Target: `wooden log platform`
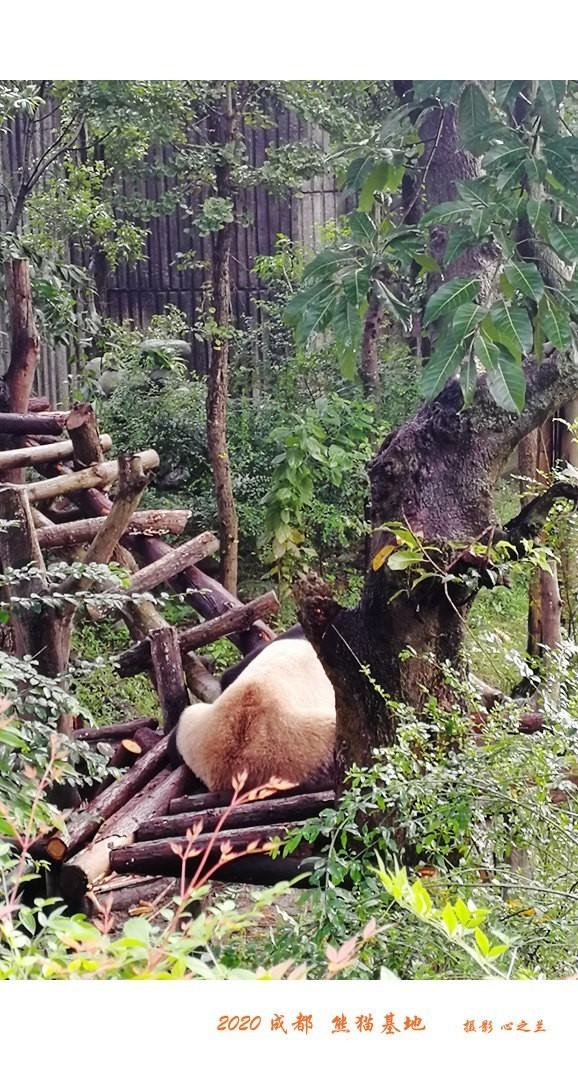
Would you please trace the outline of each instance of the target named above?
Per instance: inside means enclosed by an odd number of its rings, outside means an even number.
[[[335,802],[334,791],[320,793],[291,796],[287,798],[272,800],[258,800],[240,805],[229,812],[226,821],[228,829],[274,824],[301,820],[315,816],[325,809],[332,807]],[[223,807],[218,807],[190,813],[171,814],[149,820],[139,828],[136,838],[138,842],[185,835],[187,831],[202,822],[203,832],[208,832],[213,829],[223,815]]]

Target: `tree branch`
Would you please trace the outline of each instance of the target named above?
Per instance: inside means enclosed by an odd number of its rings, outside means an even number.
[[[510,542],[518,546],[522,540],[537,537],[549,513],[557,500],[562,499],[567,499],[573,502],[578,502],[578,484],[567,481],[557,481],[534,498],[529,501],[515,517],[505,524],[504,529]]]

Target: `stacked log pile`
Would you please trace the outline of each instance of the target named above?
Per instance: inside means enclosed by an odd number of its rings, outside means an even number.
[[[159,460],[154,448],[108,461],[104,455],[112,449],[110,436],[98,432],[94,411],[89,404],[77,404],[68,412],[47,411],[49,403],[39,398],[27,414],[0,413],[0,517],[15,524],[0,533],[0,571],[5,577],[4,598],[10,605],[11,648],[17,656],[35,656],[42,674],[66,680],[69,663],[71,630],[77,614],[76,595],[91,593],[86,609],[91,618],[99,618],[99,600],[105,603],[113,587],[91,573],[90,565],[117,562],[125,568],[128,580],[114,586],[115,605],[135,642],[115,659],[121,678],[147,671],[156,687],[164,730],[151,718],[125,719],[105,728],[83,728],[77,716],[61,716],[58,729],[70,737],[91,742],[108,751],[110,766],[126,769],[120,779],[107,778],[66,817],[59,831],[35,839],[30,852],[50,865],[50,890],[76,908],[86,895],[109,895],[113,904],[165,894],[202,864],[222,879],[265,883],[290,878],[311,868],[311,849],[302,846],[289,858],[270,858],[267,842],[333,803],[333,792],[305,790],[269,792],[267,797],[230,807],[231,792],[199,793],[201,786],[183,765],[173,769],[168,759],[168,735],[185,706],[194,700],[213,701],[220,688],[197,651],[226,635],[245,653],[275,636],[264,621],[279,608],[274,592],[244,604],[196,565],[218,550],[218,540],[209,532],[170,546],[162,536],[180,537],[191,514],[183,510],[138,510],[139,501]],[[179,590],[197,614],[195,622],[170,627],[150,598],[151,591],[161,585]],[[80,564],[55,591],[45,559],[55,555],[59,561]],[[33,594],[52,601],[40,607],[25,602]],[[222,866],[219,854],[223,849],[230,853]]]

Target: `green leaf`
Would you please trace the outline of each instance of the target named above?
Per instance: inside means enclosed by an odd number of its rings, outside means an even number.
[[[367,213],[363,213],[359,211],[355,211],[349,215],[348,223],[352,236],[364,246],[374,246],[377,236],[377,227],[371,216]]]
[[[482,135],[490,120],[489,106],[485,94],[477,83],[468,83],[465,87],[461,96],[458,109],[458,121],[460,138],[464,147],[478,154],[483,146]]]
[[[493,343],[487,341],[480,333],[475,345],[476,354],[486,370],[487,374],[487,384],[491,394],[498,405],[507,411],[519,413],[523,407],[525,399],[525,379],[522,367]]]
[[[490,946],[488,938],[480,928],[475,928],[474,935],[476,944],[481,954],[485,957],[487,957],[490,950]]]
[[[538,302],[541,298],[544,292],[544,282],[538,269],[533,263],[527,262],[512,262],[505,266],[504,273],[507,279],[514,288],[519,290],[523,295]]]
[[[464,347],[461,341],[456,342],[454,337],[448,336],[439,341],[434,352],[422,372],[422,393],[426,399],[433,400],[441,391],[450,377],[456,372],[463,358],[464,352]]]
[[[459,372],[459,381],[464,403],[464,407],[469,407],[473,402],[478,375],[475,359],[474,355],[469,355],[463,362]]]
[[[388,558],[388,566],[391,570],[400,571],[407,569],[411,566],[419,563],[423,560],[420,553],[408,551],[396,551]]]
[[[444,317],[467,301],[471,300],[478,294],[481,284],[479,278],[456,277],[445,283],[430,297],[427,303],[424,315],[424,327],[428,325],[434,320]]]
[[[558,305],[552,302],[549,298],[545,298],[545,302],[540,308],[538,313],[545,338],[551,342],[557,349],[562,350],[569,348],[572,343],[572,336],[569,318],[566,312]]]
[[[495,84],[495,100],[498,105],[504,107],[511,107],[514,103],[517,97],[524,89],[527,85],[527,80],[511,80],[501,81],[497,80]]]
[[[0,742],[13,748],[21,750],[26,748],[26,743],[14,729],[9,727],[0,727]]]
[[[474,303],[468,302],[460,306],[455,312],[452,323],[452,329],[458,339],[463,340],[474,331],[479,323],[484,317],[486,313],[485,309]]]
[[[370,212],[374,199],[374,193],[386,190],[395,192],[401,182],[405,169],[403,165],[397,165],[384,161],[375,166],[368,175],[361,190],[358,202],[358,209],[363,212]]]
[[[440,273],[441,269],[436,260],[428,253],[416,252],[413,256],[414,260],[421,269],[419,277],[428,272]]]
[[[562,80],[540,80],[539,85],[539,89],[543,95],[547,103],[555,107],[561,104],[566,90],[566,81]]]
[[[443,261],[446,267],[450,265],[464,250],[474,245],[476,238],[469,227],[465,226],[454,226],[449,233],[444,251]]]
[[[525,354],[531,351],[533,340],[532,326],[526,309],[519,306],[508,304],[503,300],[499,300],[492,307],[490,311],[490,321],[487,331],[491,338],[506,345],[519,360],[520,354]]]
[[[507,167],[512,166],[516,166],[525,158],[526,152],[526,148],[518,143],[514,145],[508,144],[503,144],[492,147],[484,156],[483,160],[485,167],[493,166],[495,172],[501,171]]]
[[[439,204],[426,213],[421,220],[422,225],[439,224],[449,225],[469,217],[471,210],[471,206],[465,201],[453,201]]]
[[[406,328],[409,324],[410,311],[408,307],[393,294],[381,280],[376,279],[374,283],[374,287],[376,294],[394,320],[402,323]]]
[[[374,154],[367,154],[355,159],[349,166],[345,180],[344,189],[346,193],[355,192],[362,188],[365,181],[374,164]]]
[[[548,221],[546,232],[548,241],[552,248],[566,261],[571,262],[578,258],[578,229],[552,221]]]

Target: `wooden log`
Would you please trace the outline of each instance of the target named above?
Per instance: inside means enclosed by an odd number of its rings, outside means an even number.
[[[71,440],[60,440],[53,443],[0,451],[0,474],[11,468],[21,468],[32,467],[39,463],[51,463],[65,461],[73,456],[73,445]],[[109,435],[104,434],[100,438],[101,445],[103,450],[110,450],[113,441]]]
[[[72,407],[66,422],[66,428],[70,435],[73,445],[74,469],[78,471],[103,460],[103,454],[94,410],[91,404],[87,402],[76,402]]]
[[[185,790],[189,781],[189,773],[184,765],[175,770],[165,769],[152,780],[112,817],[106,823],[98,832],[93,842],[62,867],[59,884],[64,901],[76,903],[96,880],[110,872],[112,855],[115,849],[129,845],[136,830],[143,821],[167,808],[172,797]]]
[[[29,413],[44,412],[50,411],[50,400],[46,397],[35,396],[30,398],[28,404],[28,409]]]
[[[127,592],[143,592],[150,591],[163,582],[175,576],[186,567],[203,559],[217,551],[219,547],[219,542],[215,535],[209,532],[205,532],[177,547],[170,549],[168,553],[158,560],[141,569],[132,576]]]
[[[335,800],[334,791],[271,800],[259,800],[241,805],[231,811],[227,817],[227,829],[301,820],[316,816],[323,810],[334,806]],[[198,812],[168,815],[150,820],[140,827],[136,838],[138,842],[185,835],[187,831],[202,822],[204,832],[210,832],[222,817],[225,808],[219,807]]]
[[[168,736],[164,736],[160,742],[149,751],[143,754],[129,771],[83,809],[75,811],[67,821],[65,838],[70,854],[77,852],[91,840],[105,821],[109,819],[135,795],[165,766],[168,759]]]
[[[78,472],[63,472],[58,476],[26,485],[26,489],[29,500],[33,503],[51,500],[62,495],[71,495],[82,490],[97,489],[110,485],[118,478],[118,462],[110,461],[101,463]],[[153,450],[146,450],[135,456],[140,459],[143,469],[148,471],[157,467],[159,463],[158,454]]]
[[[90,542],[98,531],[102,523],[101,518],[88,518],[67,523],[54,525],[47,518],[41,527],[37,528],[38,541],[42,549],[62,548],[79,545]],[[166,533],[178,535],[183,531],[191,515],[189,510],[145,510],[134,512],[123,535]],[[35,515],[39,512],[35,508]]]
[[[169,838],[131,844],[117,848],[111,853],[110,862],[111,870],[121,873],[166,874],[171,875],[180,873],[184,856],[190,841],[182,837]],[[229,843],[233,852],[244,851],[249,844],[256,843],[261,844],[277,837],[282,837],[291,829],[305,823],[293,822],[236,830],[224,830],[218,833],[200,834],[194,841],[195,854],[191,854],[186,860],[187,873],[191,873],[199,862],[207,848],[211,846],[211,854],[207,861],[207,868],[220,857],[220,844]]]
[[[196,566],[192,566],[185,569],[171,584],[180,592],[188,591],[187,602],[206,619],[212,619],[242,605],[241,601],[230,593],[224,586],[207,575]],[[252,626],[232,635],[231,639],[240,649],[245,654],[264,643],[275,639],[275,633],[259,618]],[[131,550],[146,563],[158,560],[170,551],[170,546],[160,539],[139,536],[131,540]]]
[[[123,876],[111,883],[106,883],[95,888],[93,894],[96,910],[105,909],[113,913],[118,912],[124,912],[131,913],[134,909],[147,908],[158,908],[161,904],[170,902],[174,897],[180,897],[180,881],[175,877],[156,877],[128,882]]]
[[[221,690],[220,683],[207,668],[200,657],[191,651],[181,656],[186,683],[193,700],[212,703],[220,696]]]
[[[109,513],[89,546],[84,560],[87,565],[91,563],[108,563],[118,542],[125,531],[148,482],[143,454],[120,455],[115,465],[118,478],[118,488],[116,497]],[[154,455],[158,463],[158,456],[152,451]],[[81,476],[83,472],[78,472],[76,476]],[[102,464],[99,468],[106,467]]]
[[[172,801],[169,808],[169,813],[173,815],[184,813],[196,813],[218,807],[226,807],[231,803],[233,792],[228,790],[213,792],[205,792],[184,796]],[[333,796],[333,792],[329,789],[319,789],[319,785],[314,783],[307,783],[278,791],[263,800],[259,800],[260,804],[271,801],[299,795],[314,794],[321,796]]]
[[[278,610],[279,602],[275,593],[272,591],[238,608],[234,609],[210,621],[182,630],[179,634],[179,647],[182,654],[208,644],[232,632],[248,627],[255,621]],[[150,641],[144,640],[129,648],[117,657],[120,675],[124,677],[136,674],[147,669],[150,664]]]
[[[43,435],[60,435],[65,428],[68,412],[34,413],[17,413],[1,412],[0,417],[0,434]]]
[[[134,720],[121,723],[94,728],[84,728],[74,732],[72,737],[81,741],[96,742],[120,741],[125,738],[131,737],[141,729],[155,729],[158,725],[158,720],[153,717],[139,717]]]
[[[171,625],[152,631],[149,638],[152,667],[164,721],[164,729],[167,733],[175,727],[183,710],[190,704],[186,686],[177,631]]]
[[[68,631],[55,611],[50,609],[40,612],[32,605],[28,607],[18,602],[27,600],[35,593],[41,593],[46,587],[45,565],[38,543],[25,487],[14,485],[1,485],[0,490],[0,518],[16,523],[0,533],[0,571],[7,576],[13,571],[35,568],[36,576],[27,575],[9,582],[2,590],[3,597],[11,604],[10,619],[14,635],[14,648],[17,657],[36,656],[41,674],[56,677],[66,670],[68,659]],[[62,731],[68,728],[68,722],[63,719]]]

